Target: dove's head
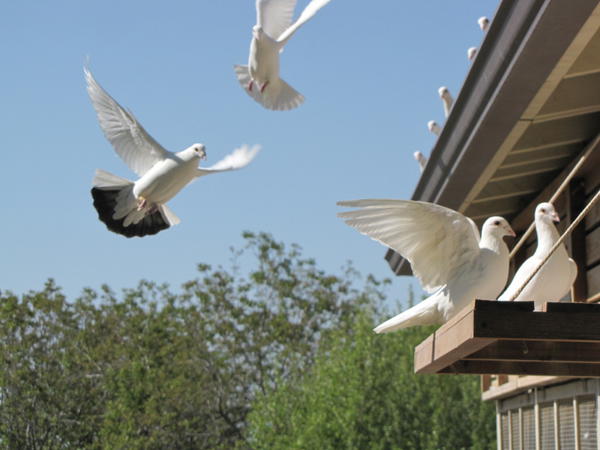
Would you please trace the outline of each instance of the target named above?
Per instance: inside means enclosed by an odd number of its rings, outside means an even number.
[[[424,155],[420,151],[416,151],[413,153],[414,159],[420,162],[421,161],[424,159]]]
[[[254,25],[252,29],[252,33],[255,38],[258,39],[260,38],[264,31],[263,31],[262,27],[258,25]]]
[[[467,56],[469,60],[473,60],[475,58],[477,51],[477,47],[470,47],[467,51]]]
[[[547,202],[538,204],[535,211],[535,222],[541,221],[545,223],[559,222],[560,218],[552,204]]]
[[[478,21],[477,21],[480,27],[483,31],[486,31],[488,27],[490,22],[488,18],[484,16],[478,19]]]
[[[447,87],[443,86],[438,89],[438,93],[441,98],[443,98],[449,94],[449,91]]]
[[[190,159],[199,159],[201,160],[206,159],[206,154],[205,145],[203,144],[196,143],[189,147],[186,151],[190,155]]]
[[[427,125],[429,130],[431,131],[439,126],[437,124],[434,120],[432,120],[427,123]]]
[[[502,217],[498,216],[494,216],[487,219],[484,223],[482,229],[482,235],[491,235],[500,239],[505,236],[511,236],[515,238],[516,234],[510,225],[507,220]]]

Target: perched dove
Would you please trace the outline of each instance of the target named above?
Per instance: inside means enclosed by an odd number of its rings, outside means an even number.
[[[427,164],[428,158],[424,156],[422,152],[418,151],[417,151],[413,153],[413,155],[415,159],[418,163],[420,168],[421,174],[425,168],[426,164]]]
[[[470,61],[474,60],[477,53],[477,47],[470,47],[467,51],[467,56]]]
[[[477,22],[478,22],[480,28],[484,33],[488,30],[490,23],[489,19],[487,17],[483,16],[484,17],[480,17]]]
[[[438,136],[441,134],[441,128],[437,122],[433,120],[432,120],[427,123],[427,124],[429,131]]]
[[[96,171],[91,192],[101,221],[105,223],[108,229],[127,237],[152,235],[181,221],[165,204],[195,178],[212,173],[242,168],[252,161],[259,149],[258,145],[250,149],[245,146],[237,149],[218,163],[208,168],[198,168],[198,162],[206,157],[205,146],[201,144],[195,144],[180,152],[173,153],[166,150],[148,134],[132,113],[125,110],[98,84],[88,69],[84,68],[88,94],[96,111],[100,125],[106,137],[123,160],[140,178],[134,182],[100,170]]]
[[[364,234],[396,251],[410,262],[413,272],[426,291],[433,294],[422,302],[392,318],[375,328],[375,332],[381,333],[418,325],[427,325],[444,323],[475,299],[496,299],[506,283],[509,269],[509,252],[502,236],[515,236],[514,231],[503,217],[489,217],[483,225],[481,239],[474,221],[455,211],[435,204],[418,201],[394,200],[357,200],[337,203],[342,206],[355,207],[360,209],[337,214],[348,224]]]
[[[445,117],[448,117],[450,111],[453,104],[454,100],[447,87],[443,86],[438,89],[438,91],[439,95],[443,103],[444,113],[445,113]]]
[[[257,24],[253,27],[248,66],[236,65],[234,67],[238,80],[244,90],[255,100],[266,108],[273,110],[289,110],[297,107],[304,101],[304,97],[279,77],[280,54],[291,36],[320,9],[331,0],[312,0],[306,7],[296,21],[292,24],[292,17],[297,0],[256,0]]]
[[[564,245],[560,245],[544,265],[515,299],[517,301],[534,301],[536,309],[540,309],[543,303],[549,301],[558,301],[568,293],[577,275],[577,265],[568,255]],[[559,222],[559,217],[551,203],[540,203],[535,209],[535,221],[537,237],[537,248],[533,255],[529,258],[519,267],[507,289],[501,294],[498,300],[510,300],[545,257],[559,238],[559,234],[552,222]]]

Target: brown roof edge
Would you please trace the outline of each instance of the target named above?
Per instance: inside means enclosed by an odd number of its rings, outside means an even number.
[[[412,199],[434,202],[455,209],[459,209],[470,190],[551,72],[594,9],[598,4],[598,0],[537,0],[525,1],[503,0],[499,7],[441,133],[431,152],[429,161],[414,191]],[[407,261],[392,250],[388,250],[385,257],[394,273],[398,275],[411,275],[412,271]]]

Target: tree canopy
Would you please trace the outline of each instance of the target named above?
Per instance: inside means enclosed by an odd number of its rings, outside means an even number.
[[[69,302],[52,279],[42,289],[18,296],[6,291],[0,293],[0,446],[8,448],[388,448],[432,448],[446,433],[458,447],[488,438],[488,428],[493,426],[493,415],[480,403],[475,379],[414,377],[410,371],[413,345],[426,335],[421,330],[388,336],[375,336],[370,330],[384,299],[384,282],[361,276],[349,267],[341,276],[324,272],[295,245],[286,246],[264,233],[245,233],[246,246],[234,251],[231,268],[198,265],[198,276],[178,289],[145,281],[116,295],[107,285],[98,291],[86,289],[80,297]],[[250,269],[242,273],[237,262],[250,258]]]

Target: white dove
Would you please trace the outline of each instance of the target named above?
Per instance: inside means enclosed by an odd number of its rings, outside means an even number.
[[[477,21],[481,30],[485,33],[489,28],[490,22],[488,18],[484,16],[482,16]]]
[[[255,100],[266,108],[273,110],[289,110],[297,107],[304,101],[304,97],[280,78],[280,53],[292,35],[320,9],[331,0],[312,0],[306,7],[296,21],[292,24],[292,17],[297,0],[256,0],[257,22],[252,31],[253,36],[251,42],[248,66],[240,65],[235,65],[234,69],[239,82],[244,90]]]
[[[577,275],[577,265],[568,255],[564,245],[560,245],[549,259],[514,300],[519,301],[534,301],[536,309],[540,309],[544,302],[559,300],[568,293]],[[559,222],[559,217],[551,203],[544,202],[537,205],[535,212],[535,221],[537,237],[537,247],[535,252],[519,267],[507,289],[501,294],[498,300],[510,300],[517,291],[542,261],[559,238],[559,234],[552,222]]]
[[[177,153],[167,151],[147,133],[131,112],[125,110],[98,84],[88,69],[84,68],[87,90],[97,114],[100,125],[106,137],[123,160],[140,178],[134,182],[100,170],[96,171],[91,192],[100,220],[105,223],[109,230],[127,237],[152,235],[181,221],[165,204],[195,178],[212,173],[242,168],[252,160],[260,149],[257,145],[250,149],[246,146],[239,148],[211,167],[199,169],[198,162],[206,157],[205,146],[201,144],[195,144]]]
[[[437,136],[439,136],[441,133],[441,128],[437,122],[433,120],[432,120],[427,123],[428,130]]]
[[[506,284],[509,267],[509,252],[502,236],[515,236],[514,231],[503,217],[489,217],[483,225],[481,239],[474,221],[455,211],[429,202],[401,200],[378,200],[338,201],[341,206],[361,208],[337,214],[348,224],[364,234],[396,251],[410,262],[413,272],[426,291],[433,294],[418,304],[376,327],[374,332],[383,333],[413,326],[444,323],[475,299],[495,299]]]
[[[438,93],[443,103],[445,117],[448,117],[450,111],[452,107],[454,100],[447,87],[443,86],[438,89]]]
[[[470,47],[467,51],[467,56],[470,61],[474,60],[477,53],[477,47]]]
[[[421,173],[423,172],[426,166],[428,159],[428,158],[424,156],[422,152],[418,151],[417,151],[413,153],[414,159],[418,162]]]

